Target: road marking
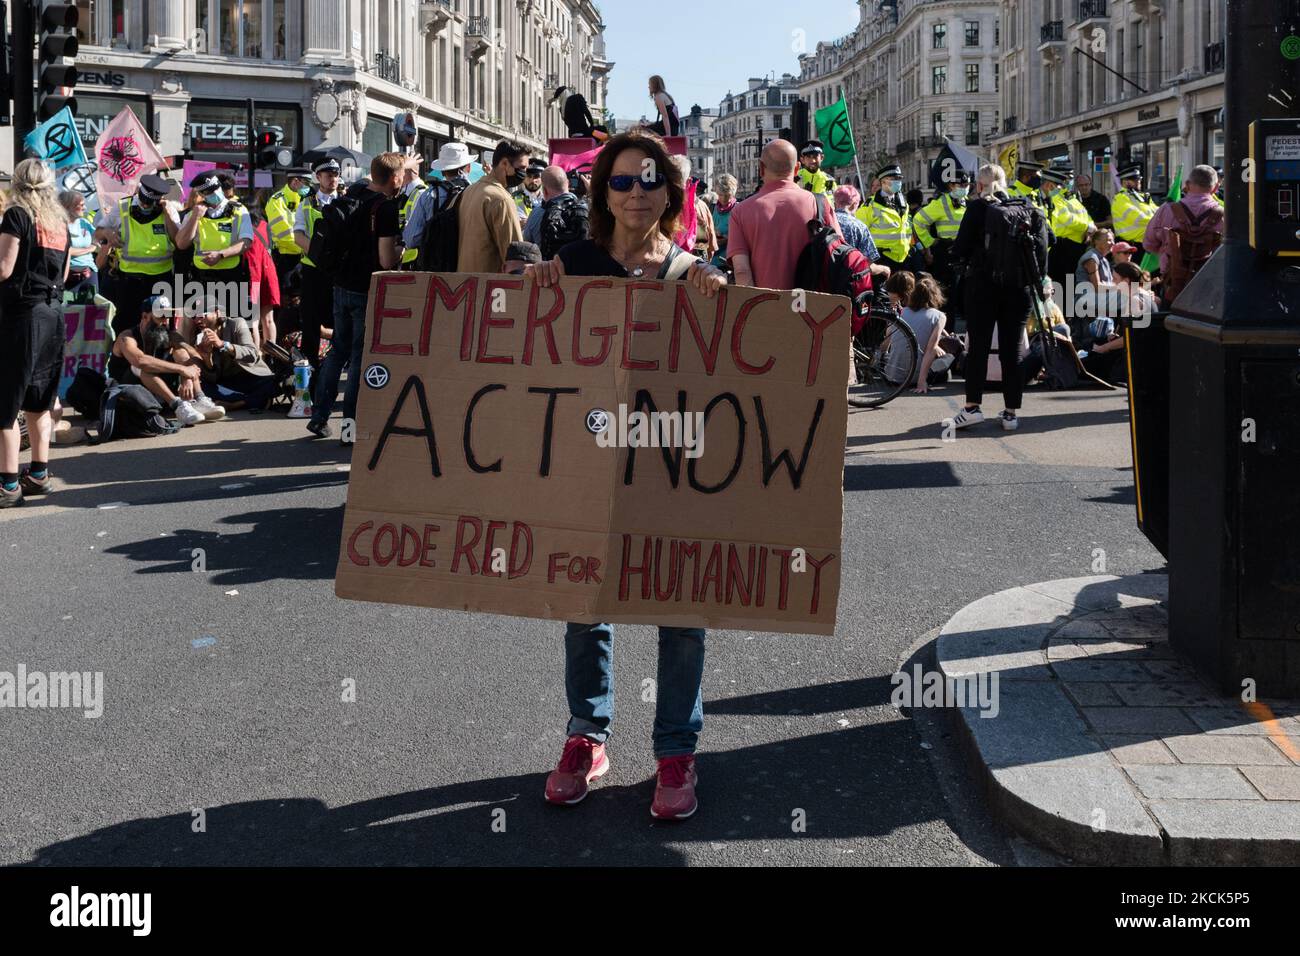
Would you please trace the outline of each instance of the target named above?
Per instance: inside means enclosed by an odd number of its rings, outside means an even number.
[[[121,507],[128,506],[128,502],[122,501],[116,501],[114,502],[102,503],[97,506],[98,509],[103,510],[109,510]]]

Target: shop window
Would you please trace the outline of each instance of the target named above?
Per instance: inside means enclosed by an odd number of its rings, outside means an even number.
[[[190,148],[194,158],[239,163],[247,163],[249,133],[246,108],[241,104],[215,101],[194,101],[189,105],[188,124],[191,142]],[[258,128],[270,128],[280,133],[282,145],[296,151],[302,151],[300,111],[298,107],[289,105],[277,106],[258,104],[254,117],[254,125]]]
[[[77,99],[77,113],[74,120],[79,135],[88,155],[93,155],[93,148],[110,121],[125,107],[130,107],[147,130],[151,128],[148,101],[142,98],[130,98],[115,96],[103,96],[96,94],[78,94]]]

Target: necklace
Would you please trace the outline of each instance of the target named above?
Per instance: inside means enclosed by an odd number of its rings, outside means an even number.
[[[644,270],[645,262],[657,254],[660,245],[657,239],[650,250],[639,257],[642,261],[641,265],[633,267],[629,264],[629,260],[621,258],[611,251],[610,255],[626,270],[630,278],[641,278],[644,274]]]

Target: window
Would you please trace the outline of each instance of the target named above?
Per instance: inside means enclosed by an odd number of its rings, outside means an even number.
[[[76,0],[75,5],[78,10],[78,25],[76,31],[79,46],[100,45],[100,37],[95,18],[97,4],[96,0]]]
[[[129,106],[147,130],[151,128],[148,102],[144,99],[131,99],[114,96],[101,96],[97,94],[77,95],[78,109],[73,121],[85,148],[90,153],[102,133],[112,119],[125,107]]]
[[[977,62],[972,64],[967,64],[965,68],[966,74],[966,93],[980,93],[980,66]]]
[[[937,112],[932,115],[932,124],[931,124],[933,135],[941,138],[944,134],[944,126],[945,124],[943,112]]]
[[[947,45],[947,25],[944,23],[937,23],[933,25],[932,42],[932,49],[945,49]]]
[[[197,160],[246,162],[248,146],[247,112],[243,104],[235,105],[229,102],[196,100],[190,103],[187,117],[192,150]],[[295,105],[263,105],[259,102],[254,117],[255,128],[270,128],[280,132],[282,145],[292,149],[300,149],[302,144],[300,133],[300,109]]]
[[[198,32],[197,52],[256,59],[287,59],[286,0],[195,0],[195,22]],[[113,0],[115,6],[122,0]]]
[[[980,23],[977,21],[965,21],[965,47],[980,47]]]
[[[971,146],[979,145],[980,139],[980,113],[977,111],[967,111],[966,116],[966,145]]]
[[[939,95],[947,93],[947,66],[936,66],[932,68],[932,95]]]

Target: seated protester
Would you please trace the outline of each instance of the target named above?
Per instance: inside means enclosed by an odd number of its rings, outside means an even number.
[[[183,320],[178,344],[200,368],[205,389],[216,396],[216,402],[227,411],[243,409],[262,411],[278,393],[279,383],[269,366],[264,362],[245,322],[240,319],[223,315],[214,303],[208,303],[203,314]]]
[[[919,273],[905,299],[903,294],[909,284],[902,273],[891,277],[885,289],[902,304],[901,316],[916,336],[918,347],[918,366],[905,384],[914,385],[915,394],[925,394],[932,385],[945,384],[948,379],[947,372],[955,358],[940,348],[939,341],[948,319],[940,309],[944,302],[942,290],[936,280],[926,273]],[[884,372],[886,379],[897,384],[906,372],[902,365],[906,358],[891,349]]]
[[[179,346],[179,339],[168,330],[170,303],[165,296],[154,296],[145,300],[139,322],[116,333],[107,368],[108,376],[121,385],[141,384],[162,402],[183,426],[221,419],[226,413],[204,394],[201,384],[201,370]]]
[[[1112,268],[1124,263],[1131,263],[1133,256],[1137,251],[1137,247],[1126,242],[1121,241],[1114,243],[1111,249]]]
[[[504,271],[510,275],[524,275],[527,266],[540,264],[543,260],[540,250],[536,244],[531,242],[513,242],[507,249]]]
[[[1131,262],[1117,263],[1113,268],[1114,279],[1119,296],[1120,304],[1126,316],[1133,319],[1139,319],[1150,315],[1159,309],[1159,301],[1156,293],[1152,291],[1153,279],[1150,274]]]
[[[1086,371],[1104,381],[1114,384],[1124,383],[1127,379],[1127,366],[1124,340],[1118,333],[1114,320],[1109,318],[1099,318],[1090,323],[1088,331],[1093,344],[1085,350],[1080,350],[1080,357]]]

